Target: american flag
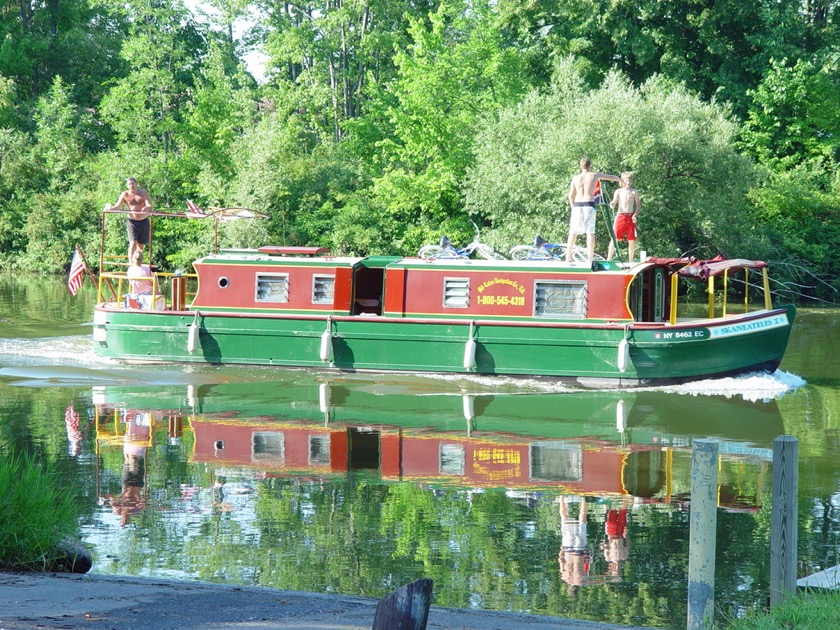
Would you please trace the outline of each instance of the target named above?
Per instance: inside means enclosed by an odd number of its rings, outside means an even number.
[[[80,425],[80,416],[72,404],[66,408],[65,419],[68,441],[68,451],[71,456],[75,456],[79,454],[82,437]]]
[[[601,184],[600,180],[596,180],[596,184],[594,196],[594,203],[599,204],[603,203],[601,191]]]
[[[85,264],[77,246],[76,246],[70,268],[67,285],[68,290],[71,295],[75,296],[83,283],[85,270],[86,270]]]
[[[205,214],[204,211],[191,200],[187,199],[186,203],[189,213],[194,214],[198,214],[202,215]]]

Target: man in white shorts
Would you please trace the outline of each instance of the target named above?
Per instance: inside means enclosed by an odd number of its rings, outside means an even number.
[[[587,234],[588,261],[591,265],[594,256],[595,242],[595,197],[597,183],[601,180],[620,182],[620,177],[612,175],[590,171],[591,163],[588,157],[584,157],[580,161],[581,172],[572,178],[569,191],[569,202],[572,209],[567,246],[566,259],[567,264],[571,262],[576,241],[579,234]]]

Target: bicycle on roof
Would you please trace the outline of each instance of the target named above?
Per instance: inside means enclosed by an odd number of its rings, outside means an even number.
[[[532,245],[523,244],[512,247],[509,252],[510,258],[514,260],[565,260],[566,256],[567,246],[565,243],[550,243],[537,234]],[[575,248],[572,258],[574,262],[588,262],[587,254],[585,250],[581,248]],[[593,260],[605,260],[602,256],[595,254]]]
[[[480,242],[479,228],[476,223],[471,221],[475,229],[475,235],[472,242],[461,248],[455,247],[447,236],[442,236],[439,245],[426,245],[420,248],[417,255],[424,260],[449,259],[466,259],[471,257],[473,253],[486,260],[506,260],[507,257],[496,251],[490,246]]]

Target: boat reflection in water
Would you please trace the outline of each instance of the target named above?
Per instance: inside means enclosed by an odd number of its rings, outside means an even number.
[[[101,502],[112,507],[123,525],[142,509],[151,509],[147,454],[158,449],[180,451],[186,462],[211,472],[205,488],[181,489],[187,493],[211,492],[216,506],[234,509],[224,498],[224,480],[249,479],[254,483],[285,479],[317,485],[354,477],[383,484],[408,483],[436,494],[452,490],[471,494],[495,491],[527,510],[550,504],[559,541],[558,573],[572,595],[579,586],[622,580],[622,566],[630,557],[630,523],[643,511],[657,505],[681,511],[689,501],[692,440],[697,437],[720,439],[719,505],[726,510],[751,512],[760,509],[762,493],[769,490],[773,438],[785,432],[775,401],[753,404],[736,398],[699,397],[660,392],[589,392],[550,394],[480,394],[432,393],[402,386],[325,382],[308,386],[291,383],[229,383],[182,387],[94,388],[98,454],[111,453],[112,468],[122,463],[122,491],[100,494]],[[146,471],[145,483],[138,489],[137,470]],[[157,475],[155,484],[168,481]]]

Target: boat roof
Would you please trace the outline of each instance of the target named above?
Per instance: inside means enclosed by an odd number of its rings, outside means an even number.
[[[692,262],[678,269],[678,273],[682,276],[704,279],[715,276],[721,276],[728,272],[744,269],[759,269],[768,267],[767,262],[747,259],[725,259],[720,256],[710,260]]]

